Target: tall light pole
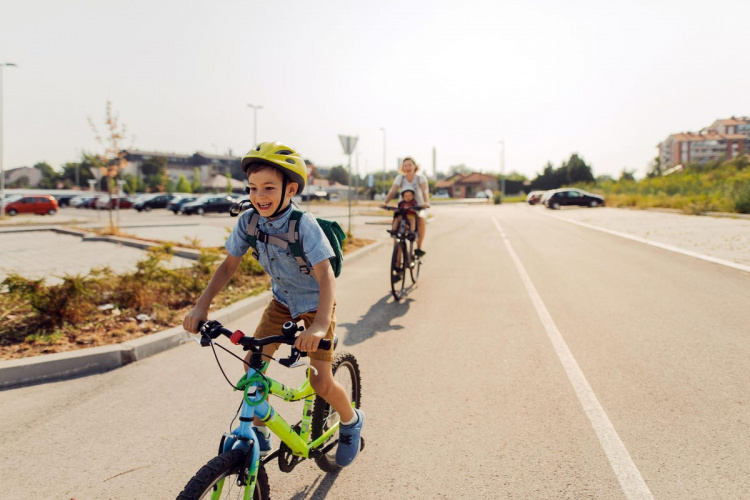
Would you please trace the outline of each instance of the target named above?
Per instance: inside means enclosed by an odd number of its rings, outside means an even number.
[[[505,145],[504,138],[497,142],[502,145],[501,156],[501,202],[505,202]]]
[[[4,150],[3,143],[3,135],[2,120],[4,109],[2,98],[2,83],[3,67],[7,66],[12,67],[16,67],[16,64],[12,63],[0,63],[0,218],[5,217],[5,175],[3,163]]]
[[[379,129],[383,132],[383,182],[384,190],[382,194],[385,197],[387,191],[386,186],[387,188],[386,179],[386,130],[383,126]]]
[[[253,108],[254,112],[254,139],[253,146],[257,145],[257,112],[259,109],[263,109],[263,107],[259,105],[248,104],[248,107]]]

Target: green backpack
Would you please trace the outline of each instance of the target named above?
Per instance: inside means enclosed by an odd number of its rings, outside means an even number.
[[[299,239],[298,224],[304,212],[293,207],[289,222],[289,228],[287,233],[270,235],[262,232],[258,227],[260,215],[254,210],[246,229],[248,241],[253,249],[253,257],[258,259],[256,243],[259,240],[267,244],[274,244],[284,249],[288,249],[300,265],[300,272],[309,275],[311,271],[305,260],[303,249]],[[345,233],[337,222],[316,217],[317,224],[321,227],[333,250],[335,255],[329,259],[335,278],[340,275],[343,265],[343,249],[342,244],[346,237]]]

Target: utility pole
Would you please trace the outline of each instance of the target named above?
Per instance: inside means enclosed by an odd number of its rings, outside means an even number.
[[[386,174],[386,130],[383,126],[379,129],[383,132],[383,186],[384,186],[382,194],[383,196],[383,200],[385,199],[385,195],[387,191]]]
[[[497,142],[502,145],[501,156],[501,202],[505,202],[505,145],[504,138]]]
[[[263,106],[259,105],[248,104],[248,107],[253,108],[254,112],[254,132],[253,147],[258,144],[257,143],[257,112],[259,109],[263,109]]]
[[[5,174],[3,162],[4,152],[3,137],[2,118],[4,111],[4,107],[2,99],[2,81],[3,67],[16,67],[16,64],[12,63],[0,63],[0,218],[5,218]]]

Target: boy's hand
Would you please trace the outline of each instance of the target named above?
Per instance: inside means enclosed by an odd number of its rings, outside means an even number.
[[[199,329],[199,323],[202,321],[207,321],[208,317],[208,312],[206,309],[196,306],[184,317],[183,323],[183,328],[187,331],[193,333],[197,333]]]
[[[326,332],[321,330],[316,330],[312,327],[300,333],[296,340],[294,345],[298,350],[306,352],[313,352],[317,350],[320,341],[325,338]]]

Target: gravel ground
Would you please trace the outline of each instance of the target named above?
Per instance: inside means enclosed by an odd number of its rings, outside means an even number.
[[[540,207],[528,207],[537,210],[543,210],[545,214],[573,222],[578,222],[630,235],[660,244],[672,246],[689,252],[693,252],[744,265],[750,267],[750,218],[738,218],[688,215],[659,211],[650,211],[610,208],[584,209],[570,208],[553,212]]]

